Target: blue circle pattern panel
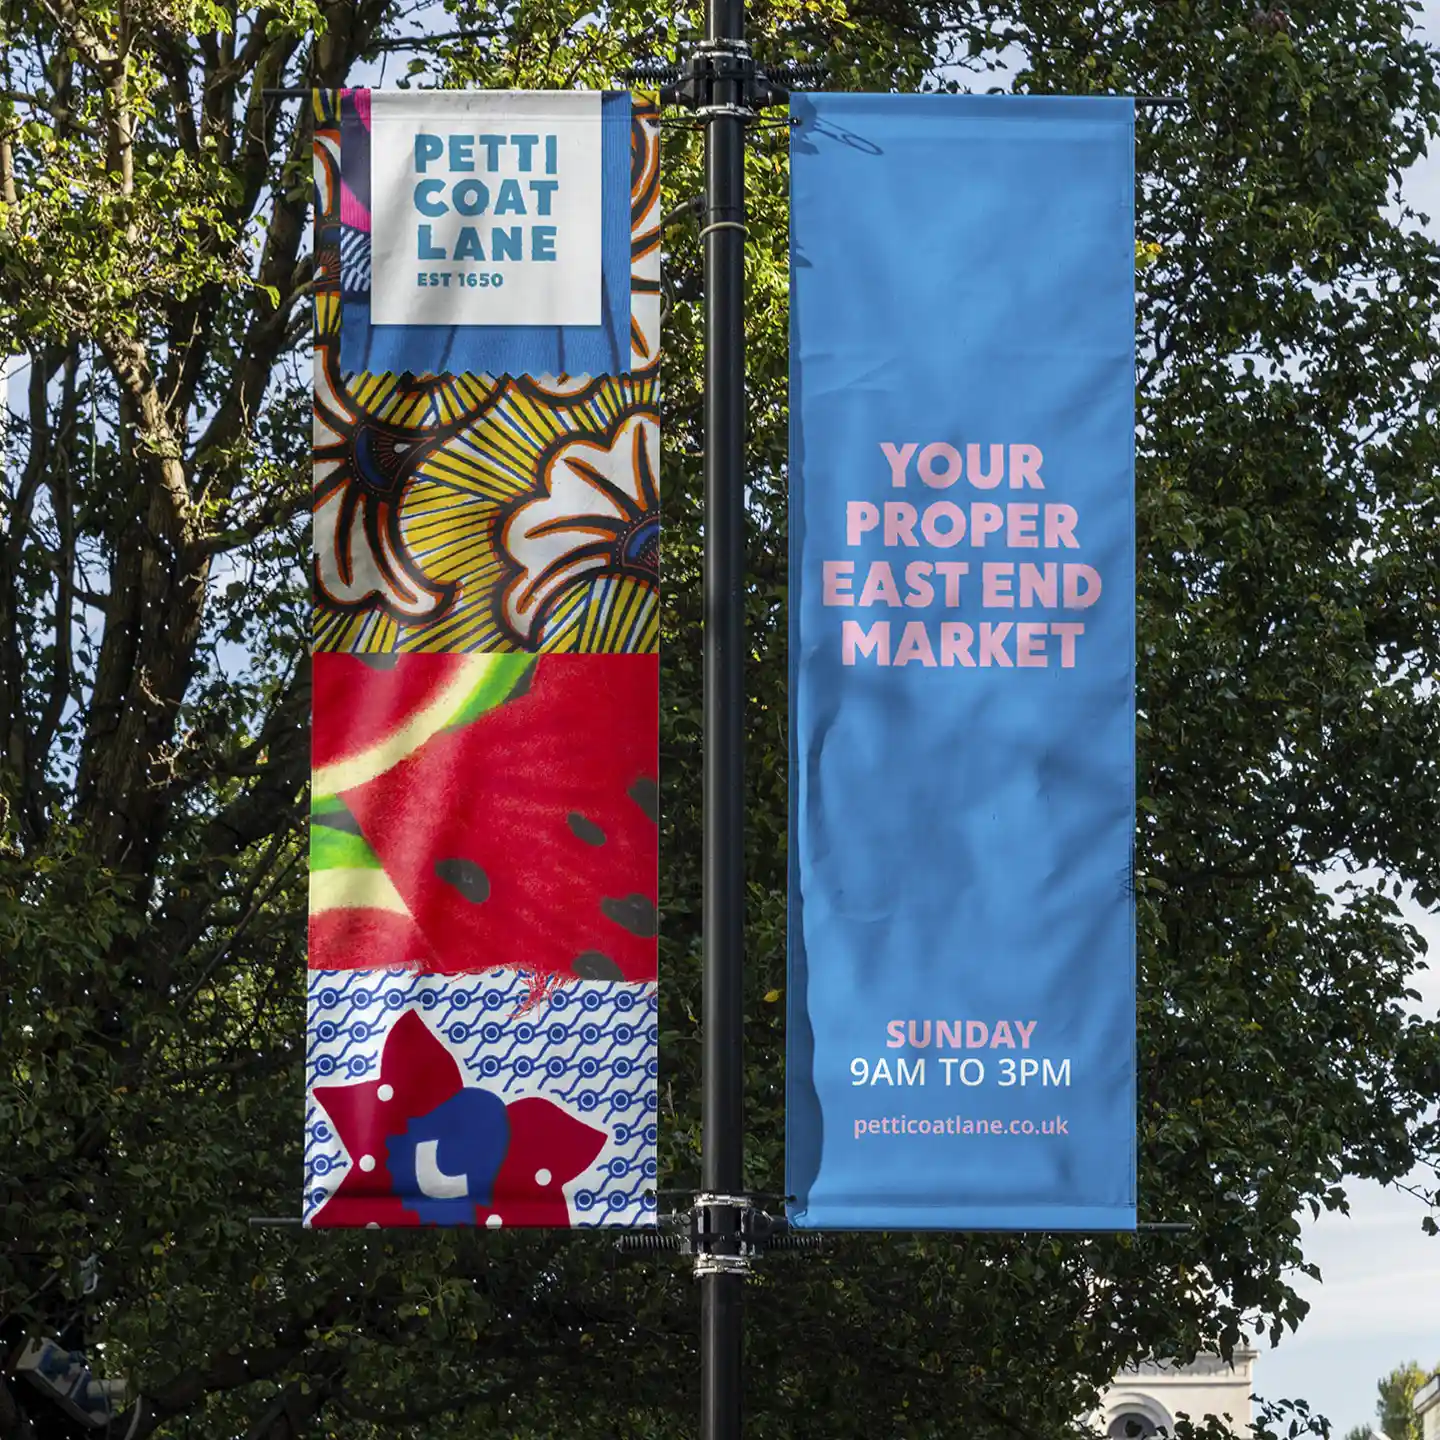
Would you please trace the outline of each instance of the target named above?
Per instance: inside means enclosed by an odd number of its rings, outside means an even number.
[[[563,1186],[568,1223],[574,1226],[630,1226],[656,1223],[658,1072],[658,1023],[655,985],[582,980],[562,986],[526,1009],[532,992],[526,979],[508,971],[450,975],[368,970],[309,972],[304,1222],[309,1225],[355,1165],[371,1170],[374,1158],[349,1154],[334,1119],[315,1094],[335,1095],[335,1087],[364,1088],[379,1080],[385,1042],[401,1018],[414,1013],[457,1066],[465,1091],[484,1091],[507,1107],[519,1100],[546,1100],[606,1139],[587,1169]],[[420,1223],[475,1223],[473,1205],[419,1210]],[[393,1087],[379,1086],[382,1100]]]

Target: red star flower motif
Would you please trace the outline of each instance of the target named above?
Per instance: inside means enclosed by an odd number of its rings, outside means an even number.
[[[342,1180],[311,1221],[315,1227],[416,1226],[429,1223],[568,1227],[571,1221],[563,1187],[587,1170],[605,1146],[608,1135],[587,1125],[547,1098],[529,1097],[506,1104],[490,1091],[466,1086],[458,1064],[416,1011],[410,1009],[395,1022],[383,1046],[379,1080],[315,1087],[313,1096],[332,1122],[351,1162]]]

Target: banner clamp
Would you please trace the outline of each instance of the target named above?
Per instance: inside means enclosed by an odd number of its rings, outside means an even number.
[[[618,1236],[615,1249],[625,1253],[644,1254],[679,1253],[691,1256],[694,1275],[751,1275],[757,1258],[769,1253],[811,1251],[822,1248],[823,1236],[793,1231],[785,1217],[772,1215],[761,1206],[766,1201],[788,1200],[792,1197],[755,1192],[744,1194],[701,1192],[694,1194],[690,1208],[665,1212],[654,1229]],[[734,1217],[727,1226],[712,1211],[723,1211]],[[689,1192],[657,1192],[679,1194]]]
[[[684,64],[642,60],[621,73],[626,82],[658,84],[661,105],[679,105],[693,111],[700,124],[716,119],[737,119],[747,123],[754,120],[759,109],[788,104],[792,89],[817,83],[827,72],[826,62],[804,63],[786,61],[766,69],[757,64],[746,41],[735,38],[718,38],[699,43]]]

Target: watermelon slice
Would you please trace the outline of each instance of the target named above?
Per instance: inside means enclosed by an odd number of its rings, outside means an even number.
[[[309,969],[336,970],[405,967],[434,970],[434,958],[428,942],[408,912],[372,906],[340,905],[316,911],[312,906],[308,929]]]
[[[340,796],[436,956],[435,968],[448,974],[511,966],[547,984],[551,976],[646,981],[656,977],[658,854],[655,802],[658,768],[658,655],[556,655],[537,659],[527,687],[465,724],[436,733],[391,767]]]
[[[310,828],[309,947],[308,962],[310,969],[333,970],[377,967],[428,967],[434,962],[429,946],[369,845],[359,833],[359,825],[337,798],[323,797],[313,803]]]
[[[311,814],[309,964],[313,970],[404,966],[434,969],[432,950],[344,803],[326,790],[340,783],[356,783],[382,771],[446,726],[462,724],[503,700],[524,678],[533,662],[528,656],[473,656],[444,654],[360,655],[321,652],[314,655],[312,740],[314,797]]]
[[[388,768],[445,727],[501,702],[533,662],[528,656],[425,653],[363,655],[317,651],[312,661],[312,782],[314,794],[322,797],[361,783]]]

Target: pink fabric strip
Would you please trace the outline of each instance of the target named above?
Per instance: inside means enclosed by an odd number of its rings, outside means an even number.
[[[358,199],[343,179],[343,143],[342,139],[341,171],[342,177],[340,200],[340,214],[342,226],[354,229],[368,234],[371,230],[370,212]],[[341,91],[342,98],[349,98],[355,106],[356,113],[367,130],[371,128],[370,96],[368,88],[354,88]]]

